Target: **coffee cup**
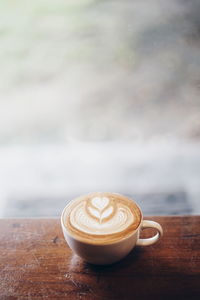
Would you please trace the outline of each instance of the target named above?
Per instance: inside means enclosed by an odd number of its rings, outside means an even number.
[[[136,246],[147,246],[156,243],[163,234],[162,226],[158,223],[150,220],[143,220],[143,216],[141,210],[134,200],[122,195],[115,193],[107,193],[97,192],[82,196],[72,200],[63,210],[61,217],[61,224],[64,236],[70,248],[79,256],[88,262],[93,264],[102,265],[112,264],[122,259]],[[157,232],[153,237],[147,238],[140,238],[140,233],[145,228],[154,228]]]

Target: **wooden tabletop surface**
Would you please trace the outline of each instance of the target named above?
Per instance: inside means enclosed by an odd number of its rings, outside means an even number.
[[[64,240],[59,219],[0,219],[0,299],[110,299],[167,299],[181,297],[178,299],[200,299],[200,216],[184,216],[182,217],[153,217],[144,219],[152,219],[161,223],[164,230],[164,236],[157,244],[146,247],[137,247],[123,260],[111,266],[94,266],[87,263],[72,253]],[[150,235],[149,231],[145,229],[144,236]]]

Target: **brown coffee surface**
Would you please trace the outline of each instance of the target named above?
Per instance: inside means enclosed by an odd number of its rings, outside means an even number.
[[[71,201],[66,207],[63,212],[62,219],[64,225],[71,236],[81,241],[92,244],[107,244],[116,242],[127,237],[138,228],[142,218],[140,210],[134,201],[126,197],[119,194],[96,192],[98,193],[93,193],[79,197]]]

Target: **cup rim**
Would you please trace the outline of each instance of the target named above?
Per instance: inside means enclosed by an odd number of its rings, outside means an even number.
[[[61,219],[62,230],[63,228],[67,233],[68,236],[77,241],[88,245],[95,246],[101,246],[112,245],[117,244],[131,237],[139,228],[141,224],[143,219],[143,215],[142,211],[140,207],[136,202],[135,200],[127,196],[123,195],[119,193],[113,192],[107,192],[107,193],[121,196],[126,198],[132,201],[136,205],[139,210],[140,214],[140,221],[135,229],[130,233],[120,239],[116,241],[110,241],[103,243],[100,244],[96,243],[91,243],[88,241],[83,239],[83,238],[75,236],[69,232],[69,231],[65,225],[64,222],[63,217],[64,219],[64,214],[68,206],[70,205],[71,201],[72,201],[79,197],[79,196],[70,200],[68,204],[66,205],[62,211],[60,219]],[[94,193],[95,192],[93,192],[85,194],[85,196],[87,196]],[[99,193],[105,193],[103,192],[96,192]]]

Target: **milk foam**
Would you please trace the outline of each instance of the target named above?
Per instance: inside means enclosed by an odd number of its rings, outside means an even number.
[[[76,229],[89,234],[101,235],[112,234],[124,231],[128,227],[134,222],[134,216],[131,212],[129,208],[121,203],[116,203],[110,199],[106,197],[95,197],[82,202],[80,204],[74,207],[70,214],[70,222]]]
[[[62,216],[63,222],[69,234],[75,238],[87,243],[100,244],[105,244],[114,242],[127,236],[133,233],[135,229],[139,226],[142,216],[140,210],[134,201],[122,195],[111,193],[102,193],[98,192],[79,197],[71,201],[66,207]]]

